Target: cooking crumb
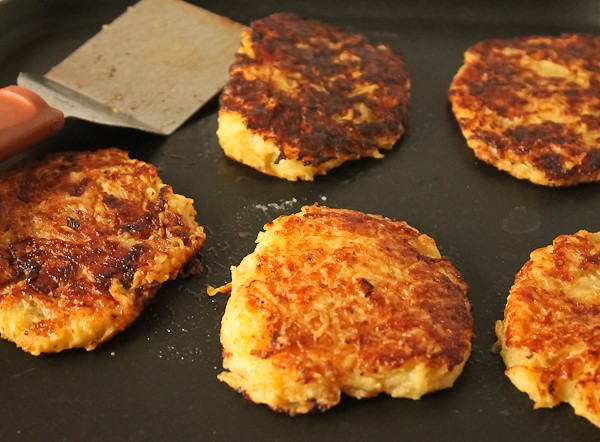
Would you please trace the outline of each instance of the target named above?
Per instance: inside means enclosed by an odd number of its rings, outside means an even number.
[[[229,283],[218,287],[214,287],[209,285],[207,288],[207,294],[212,297],[219,293],[229,294],[231,291],[231,283]]]

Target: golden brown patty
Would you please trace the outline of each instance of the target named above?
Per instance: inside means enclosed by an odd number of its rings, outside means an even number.
[[[600,181],[600,37],[581,34],[565,34],[558,37],[532,37],[509,40],[492,40],[478,43],[466,52],[464,64],[453,80],[449,94],[453,110],[468,144],[480,159],[519,178],[527,179],[539,185],[564,186]]]
[[[346,161],[367,157],[381,157],[380,149],[391,149],[404,132],[409,106],[409,74],[402,58],[383,45],[374,47],[361,35],[351,35],[331,26],[313,20],[303,20],[294,15],[279,13],[254,22],[242,38],[242,45],[230,70],[230,79],[221,96],[220,102],[218,138],[227,156],[270,175],[290,180],[312,180],[315,174],[322,174]]]
[[[222,321],[221,336],[225,370],[219,378],[256,403],[265,403],[275,410],[292,414],[328,409],[339,402],[341,392],[359,398],[372,397],[383,391],[393,396],[417,399],[426,393],[452,386],[470,354],[473,325],[466,284],[448,260],[440,256],[433,239],[402,222],[349,210],[312,206],[303,208],[301,213],[280,217],[265,225],[265,231],[258,234],[256,251],[244,258],[238,267],[232,267],[231,295]]]
[[[527,393],[534,402],[535,408],[552,407],[561,402],[569,402],[577,414],[585,417],[600,427],[600,234],[580,231],[576,234],[559,236],[550,246],[536,250],[531,254],[531,258],[516,276],[515,282],[509,294],[503,321],[497,321],[496,331],[501,347],[501,354],[507,367],[506,374],[518,389]]]
[[[164,281],[175,278],[184,264],[197,254],[205,238],[202,228],[197,225],[191,200],[174,193],[171,187],[162,183],[152,165],[128,158],[125,152],[115,149],[101,151],[58,154],[37,162],[27,162],[0,176],[0,306],[0,335],[33,354],[55,352],[74,347],[83,347],[90,350],[123,329],[134,320]]]

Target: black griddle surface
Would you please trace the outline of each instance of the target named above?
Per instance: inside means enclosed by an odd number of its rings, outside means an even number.
[[[494,322],[502,318],[506,297],[515,275],[533,249],[549,245],[556,236],[581,230],[599,231],[600,189],[597,184],[566,188],[546,188],[515,179],[475,159],[461,135],[447,100],[448,85],[461,64],[464,50],[481,39],[567,32],[600,32],[600,3],[594,0],[530,2],[511,0],[499,2],[429,0],[425,1],[339,0],[324,2],[222,0],[197,4],[245,24],[274,12],[290,12],[335,24],[349,31],[365,33],[373,41],[387,44],[404,55],[412,74],[412,119],[407,134],[384,160],[365,160],[347,164],[312,182],[293,183],[268,177],[225,158],[216,139],[218,101],[214,99],[169,138],[71,120],[60,134],[19,158],[0,165],[1,171],[22,158],[56,151],[93,149],[115,146],[157,166],[164,181],[195,201],[199,223],[205,226],[208,238],[202,253],[207,270],[204,276],[167,283],[134,325],[95,351],[73,350],[54,355],[30,356],[6,341],[0,341],[0,440],[212,440],[463,441],[590,441],[600,439],[600,431],[565,405],[549,410],[532,410],[532,402],[505,378],[501,358],[490,351],[495,341]],[[436,239],[441,252],[450,258],[468,283],[477,334],[470,360],[453,388],[414,401],[383,396],[363,401],[345,397],[340,404],[324,414],[290,417],[251,403],[215,378],[221,370],[220,322],[228,297],[207,297],[205,288],[229,282],[229,269],[254,249],[254,239],[266,221],[316,202],[333,207],[348,208],[403,220]],[[13,84],[20,71],[42,74],[135,2],[110,0],[104,2],[7,0],[0,2],[0,85]]]

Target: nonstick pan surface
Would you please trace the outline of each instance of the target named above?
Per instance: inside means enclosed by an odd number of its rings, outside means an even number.
[[[349,31],[365,33],[374,43],[385,43],[404,55],[412,74],[412,117],[407,134],[383,160],[364,160],[347,164],[309,182],[288,182],[264,175],[224,157],[216,139],[218,100],[214,99],[169,138],[71,120],[61,133],[20,157],[0,165],[2,171],[25,157],[66,150],[86,150],[117,146],[158,167],[161,179],[195,201],[198,222],[206,227],[207,239],[202,254],[206,272],[201,276],[166,283],[135,324],[94,351],[72,350],[53,355],[30,356],[6,341],[0,341],[0,440],[209,440],[466,441],[599,441],[600,431],[566,405],[534,412],[531,401],[505,378],[502,359],[491,351],[495,341],[494,322],[501,318],[512,279],[534,249],[550,244],[556,236],[581,230],[600,231],[600,188],[596,183],[569,188],[548,188],[517,180],[475,159],[461,135],[447,100],[448,85],[462,63],[463,51],[480,40],[538,34],[556,35],[562,32],[600,32],[600,3],[593,0],[528,2],[511,0],[501,2],[463,1],[273,1],[257,2],[225,0],[216,3],[198,1],[199,5],[245,24],[274,12],[290,12],[338,25]],[[366,400],[347,398],[327,413],[290,417],[248,401],[215,378],[222,368],[219,326],[228,296],[207,297],[205,288],[229,282],[229,269],[254,249],[254,239],[266,221],[316,202],[332,207],[349,208],[403,220],[436,239],[442,254],[450,258],[468,283],[477,334],[470,360],[453,388],[425,396],[418,401],[381,396]],[[42,74],[125,10],[133,1],[64,1],[0,0],[0,85],[14,84],[20,71]]]

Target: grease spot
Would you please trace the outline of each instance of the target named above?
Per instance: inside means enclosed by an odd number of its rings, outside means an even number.
[[[509,233],[515,234],[528,233],[537,230],[540,226],[540,215],[536,210],[527,206],[515,206],[510,211],[502,223],[503,230]]]

